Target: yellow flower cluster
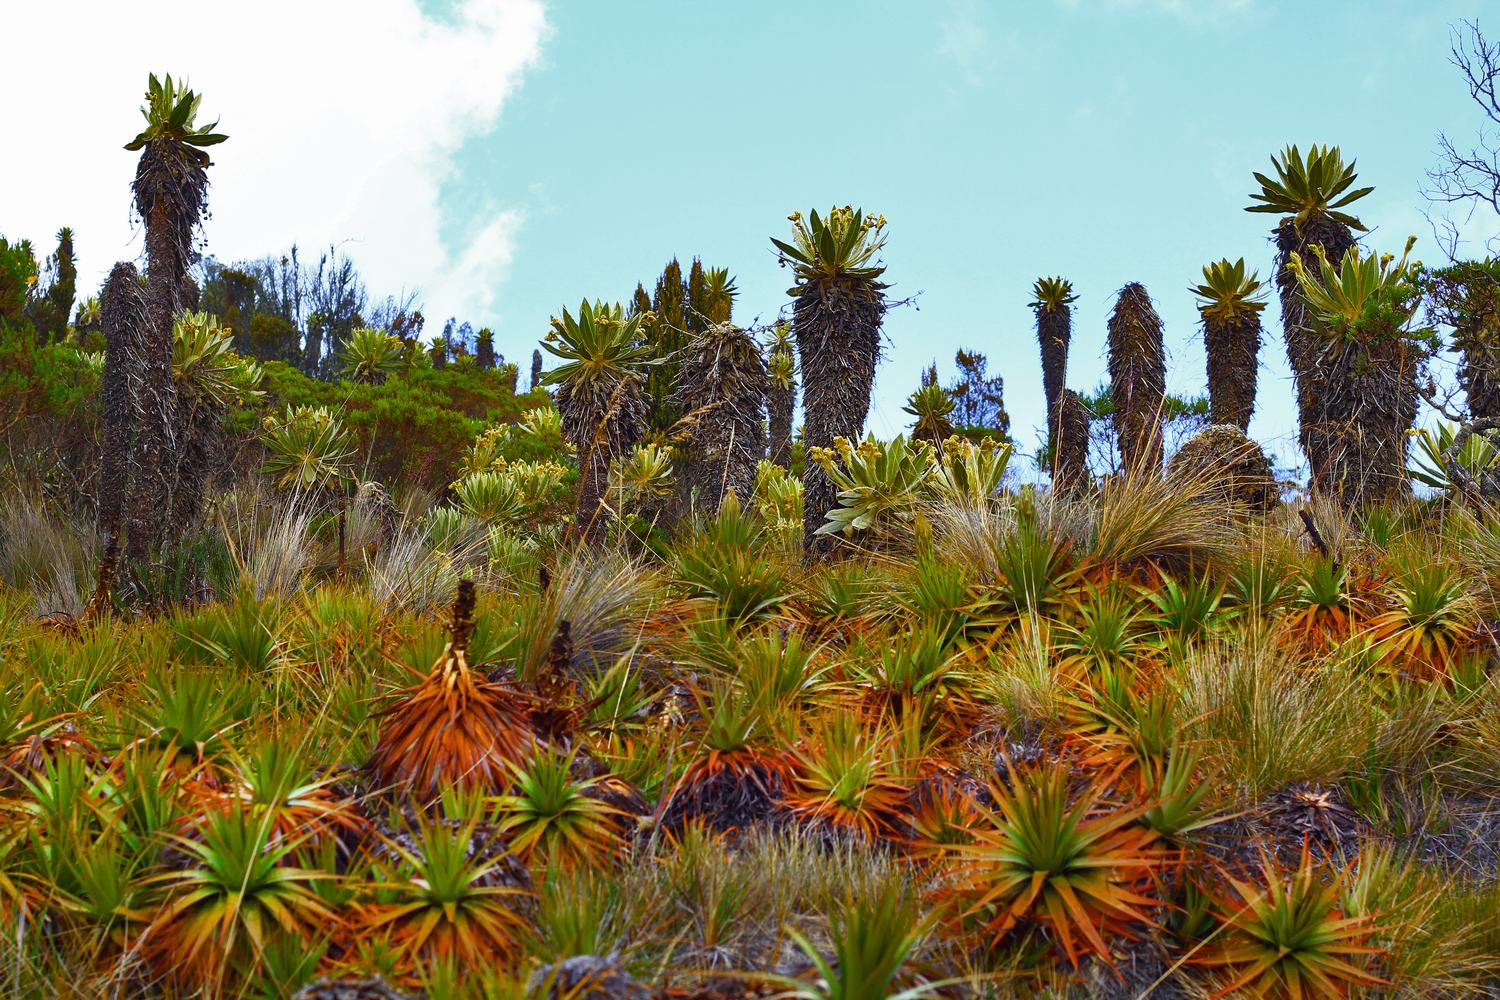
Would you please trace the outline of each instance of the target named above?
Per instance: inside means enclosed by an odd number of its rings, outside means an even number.
[[[1001,447],[994,439],[986,437],[975,442],[955,434],[950,436],[942,442],[941,446],[943,454],[950,459],[963,458],[977,451],[986,455],[996,452]]]
[[[568,467],[558,462],[549,459],[540,461],[521,461],[513,463],[507,468],[510,474],[521,481],[529,495],[537,495],[560,484],[568,471]]]
[[[268,414],[262,421],[263,430],[270,431],[295,424],[314,429],[325,427],[334,421],[334,415],[327,407],[319,406],[301,405],[287,408],[282,414]]]
[[[485,471],[505,472],[507,465],[499,453],[510,434],[510,425],[498,424],[487,428],[479,434],[466,450],[463,459],[463,477]]]

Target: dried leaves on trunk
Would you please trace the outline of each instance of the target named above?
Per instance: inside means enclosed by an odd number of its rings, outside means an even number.
[[[1232,425],[1246,433],[1253,413],[1257,388],[1258,356],[1261,340],[1261,325],[1258,313],[1251,313],[1231,319],[1205,316],[1203,327],[1207,364],[1207,381],[1210,399],[1210,418],[1213,424]]]
[[[1234,505],[1242,511],[1253,514],[1266,514],[1275,507],[1279,499],[1279,489],[1269,461],[1259,444],[1246,436],[1238,426],[1227,424],[1213,424],[1184,443],[1173,456],[1167,471],[1174,478],[1201,480],[1209,485],[1204,498]]]
[[[1295,275],[1286,264],[1294,251],[1309,260],[1313,244],[1320,245],[1328,261],[1341,261],[1355,242],[1348,227],[1332,219],[1313,217],[1298,228],[1291,219],[1283,221],[1276,231],[1278,258],[1277,280],[1282,300],[1288,354],[1296,381],[1301,443],[1310,463],[1313,491],[1336,498],[1348,509],[1392,500],[1410,492],[1406,473],[1408,432],[1416,417],[1418,397],[1417,380],[1424,359],[1420,348],[1404,336],[1341,337],[1331,335],[1315,326]]]
[[[577,451],[579,467],[579,491],[575,528],[586,537],[596,535],[604,523],[603,499],[607,488],[610,463],[615,457],[624,455],[641,439],[646,415],[644,380],[638,372],[625,371],[608,378],[597,378],[585,383],[563,382],[556,391],[556,404],[562,416],[564,432]]]
[[[842,276],[819,284],[804,285],[794,301],[793,324],[803,382],[804,436],[807,447],[831,447],[836,436],[858,441],[868,414],[876,364],[880,354],[880,329],[885,310],[885,295],[878,282]],[[813,546],[817,529],[825,522],[828,511],[836,507],[838,491],[819,463],[808,461],[803,472],[805,498],[804,521],[806,545]]]
[[[679,467],[679,488],[690,492],[692,505],[709,517],[716,514],[727,492],[733,491],[742,503],[748,503],[753,493],[757,463],[765,453],[764,414],[769,380],[759,344],[751,334],[728,322],[713,324],[691,338],[680,357],[677,392],[691,430]]]
[[[1160,471],[1162,460],[1162,419],[1165,394],[1166,364],[1162,323],[1143,284],[1132,282],[1121,289],[1108,325],[1108,361],[1115,425],[1123,464],[1128,470]]]
[[[1500,420],[1500,318],[1489,323],[1476,325],[1464,331],[1456,332],[1454,340],[1460,351],[1460,360],[1457,371],[1458,380],[1466,394],[1471,415],[1476,419]]]
[[[100,319],[106,343],[101,402],[102,438],[98,500],[98,533],[103,545],[94,610],[102,611],[117,571],[124,524],[134,420],[133,399],[139,388],[140,374],[135,367],[145,353],[140,340],[148,334],[149,322],[145,291],[135,266],[119,262],[111,271],[100,300]]]
[[[1088,479],[1087,459],[1090,434],[1091,414],[1076,390],[1064,389],[1060,394],[1057,406],[1052,418],[1053,431],[1053,486],[1058,492],[1077,495],[1086,487]]]
[[[130,366],[137,377],[131,392],[133,432],[129,458],[129,494],[127,504],[127,556],[132,564],[139,565],[153,547],[164,543],[177,526],[172,519],[180,512],[174,498],[179,469],[178,400],[172,373],[172,328],[176,313],[196,303],[198,289],[187,274],[196,257],[194,241],[207,206],[208,179],[203,162],[171,138],[154,138],[147,143],[138,162],[132,189],[136,211],[145,224],[147,263],[146,308],[148,320],[144,334],[130,339],[136,350]]]
[[[1045,400],[1047,412],[1055,417],[1059,411],[1058,402],[1065,388],[1068,356],[1071,334],[1071,309],[1066,305],[1060,305],[1055,308],[1040,308],[1036,313],[1037,333],[1040,346]],[[1049,433],[1055,441],[1057,428],[1049,425]]]
[[[1287,356],[1293,372],[1299,416],[1300,442],[1310,464],[1314,487],[1330,492],[1337,479],[1335,456],[1339,450],[1326,432],[1324,408],[1326,394],[1324,385],[1329,374],[1323,363],[1325,339],[1314,327],[1296,277],[1287,264],[1293,252],[1297,253],[1305,260],[1312,259],[1311,246],[1319,243],[1330,261],[1340,261],[1355,241],[1348,227],[1331,218],[1306,219],[1300,228],[1292,218],[1285,219],[1276,230],[1276,281],[1281,302]]]
[[[1416,418],[1418,400],[1417,377],[1422,358],[1413,345],[1403,339],[1368,345],[1326,337],[1323,352],[1316,362],[1318,395],[1314,398],[1320,419],[1310,436],[1320,460],[1313,465],[1314,488],[1339,499],[1347,510],[1396,499],[1409,494],[1410,482],[1406,472],[1410,429]]]

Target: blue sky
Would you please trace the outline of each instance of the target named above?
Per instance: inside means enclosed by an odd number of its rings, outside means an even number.
[[[1377,191],[1358,206],[1381,250],[1419,234],[1418,256],[1437,258],[1418,193],[1440,129],[1467,137],[1479,120],[1448,57],[1449,24],[1500,8],[1500,0],[1297,2],[1290,0],[819,0],[630,0],[262,0],[254,6],[155,0],[131,8],[110,0],[20,5],[12,18],[15,80],[46,80],[45,111],[27,118],[28,144],[68,155],[0,158],[0,232],[48,248],[59,225],[75,227],[82,280],[101,280],[113,261],[139,256],[142,236],[126,210],[134,157],[119,147],[138,130],[137,103],[148,69],[189,78],[231,139],[215,150],[206,250],[226,261],[337,244],[356,260],[375,294],[418,288],[435,332],[449,314],[495,330],[501,351],[524,362],[556,310],[586,297],[624,298],[673,256],[730,267],[739,279],[741,321],[772,318],[786,303],[787,274],[776,266],[767,237],[788,233],[787,213],[849,202],[889,218],[886,260],[893,295],[918,301],[889,315],[870,428],[887,436],[905,427],[901,404],[931,359],[949,376],[956,347],[980,349],[1003,376],[1014,435],[1030,448],[1043,413],[1028,288],[1039,274],[1068,275],[1079,294],[1068,384],[1087,390],[1102,380],[1105,321],[1116,289],[1132,279],[1145,283],[1165,320],[1173,390],[1201,392],[1204,362],[1190,286],[1210,259],[1244,256],[1268,278],[1270,217],[1245,214],[1254,171],[1285,144],[1338,143]],[[1284,458],[1296,459],[1290,384],[1273,301],[1254,433]],[[63,42],[86,73],[56,74],[53,56]],[[203,38],[235,38],[234,46],[203,45]]]
[[[1244,256],[1267,277],[1271,269],[1268,218],[1240,211],[1270,152],[1289,142],[1340,144],[1376,191],[1359,205],[1375,246],[1397,248],[1409,232],[1422,236],[1417,252],[1436,259],[1418,191],[1440,127],[1464,133],[1477,123],[1447,55],[1449,23],[1475,14],[1474,3],[1075,2],[989,3],[582,3],[550,5],[551,35],[492,134],[465,145],[443,200],[445,232],[460,239],[473,205],[518,204],[524,209],[511,266],[494,300],[499,347],[512,357],[526,356],[554,310],[583,296],[623,297],[673,255],[731,267],[742,290],[738,318],[769,317],[786,303],[787,275],[773,263],[767,236],[784,235],[789,211],[851,201],[890,219],[886,258],[895,296],[919,294],[918,307],[891,312],[870,426],[881,434],[902,429],[901,403],[933,357],[947,376],[956,346],[982,349],[1003,375],[1016,437],[1031,446],[1041,417],[1040,369],[1027,299],[1031,280],[1041,274],[1066,274],[1080,293],[1068,383],[1087,389],[1102,379],[1104,326],[1116,290],[1129,279],[1145,282],[1165,320],[1173,389],[1202,391],[1203,354],[1189,285],[1209,259]],[[1253,432],[1284,453],[1296,426],[1274,302]]]

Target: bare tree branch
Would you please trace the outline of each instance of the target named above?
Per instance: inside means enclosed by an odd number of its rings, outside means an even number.
[[[1441,463],[1458,493],[1467,500],[1481,506],[1492,504],[1500,497],[1500,470],[1492,468],[1471,473],[1460,458],[1472,435],[1490,435],[1500,430],[1500,421],[1486,419],[1461,423],[1451,445],[1441,453]]]
[[[1445,133],[1438,133],[1438,164],[1427,171],[1428,182],[1421,191],[1433,208],[1426,213],[1436,239],[1451,261],[1459,258],[1463,228],[1471,222],[1476,211],[1486,210],[1500,220],[1500,45],[1487,41],[1477,19],[1451,28],[1450,63],[1460,71],[1470,96],[1484,116],[1472,145],[1461,144]],[[1500,236],[1486,238],[1486,249],[1492,252],[1500,245]]]

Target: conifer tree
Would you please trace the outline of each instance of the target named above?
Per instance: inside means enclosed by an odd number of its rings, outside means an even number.
[[[690,267],[686,290],[687,302],[685,325],[689,333],[700,333],[709,325],[707,315],[709,308],[709,289],[706,270],[700,258],[695,257]]]
[[[475,365],[483,370],[492,370],[496,364],[496,358],[494,348],[493,332],[488,328],[482,328],[477,335],[475,343]]]
[[[76,289],[77,270],[73,250],[73,231],[64,226],[57,234],[57,248],[47,259],[44,269],[44,286],[32,295],[26,311],[32,322],[39,340],[60,339],[66,334],[69,319],[72,313]]]
[[[643,284],[638,283],[627,309],[628,318],[645,317],[652,311],[652,301]],[[643,336],[646,330],[643,326]]]
[[[646,415],[647,435],[661,443],[670,429],[682,415],[675,393],[678,358],[687,338],[687,287],[678,261],[674,258],[667,263],[657,281],[649,310],[644,308],[639,294],[632,304],[632,312],[641,318],[641,337],[658,363],[647,373],[645,391],[647,411]]]
[[[955,353],[956,376],[946,391],[953,403],[952,420],[957,427],[991,432],[1002,438],[1009,438],[1009,416],[1004,406],[1003,391],[1003,376],[987,374],[988,360],[984,354],[960,347]]]

